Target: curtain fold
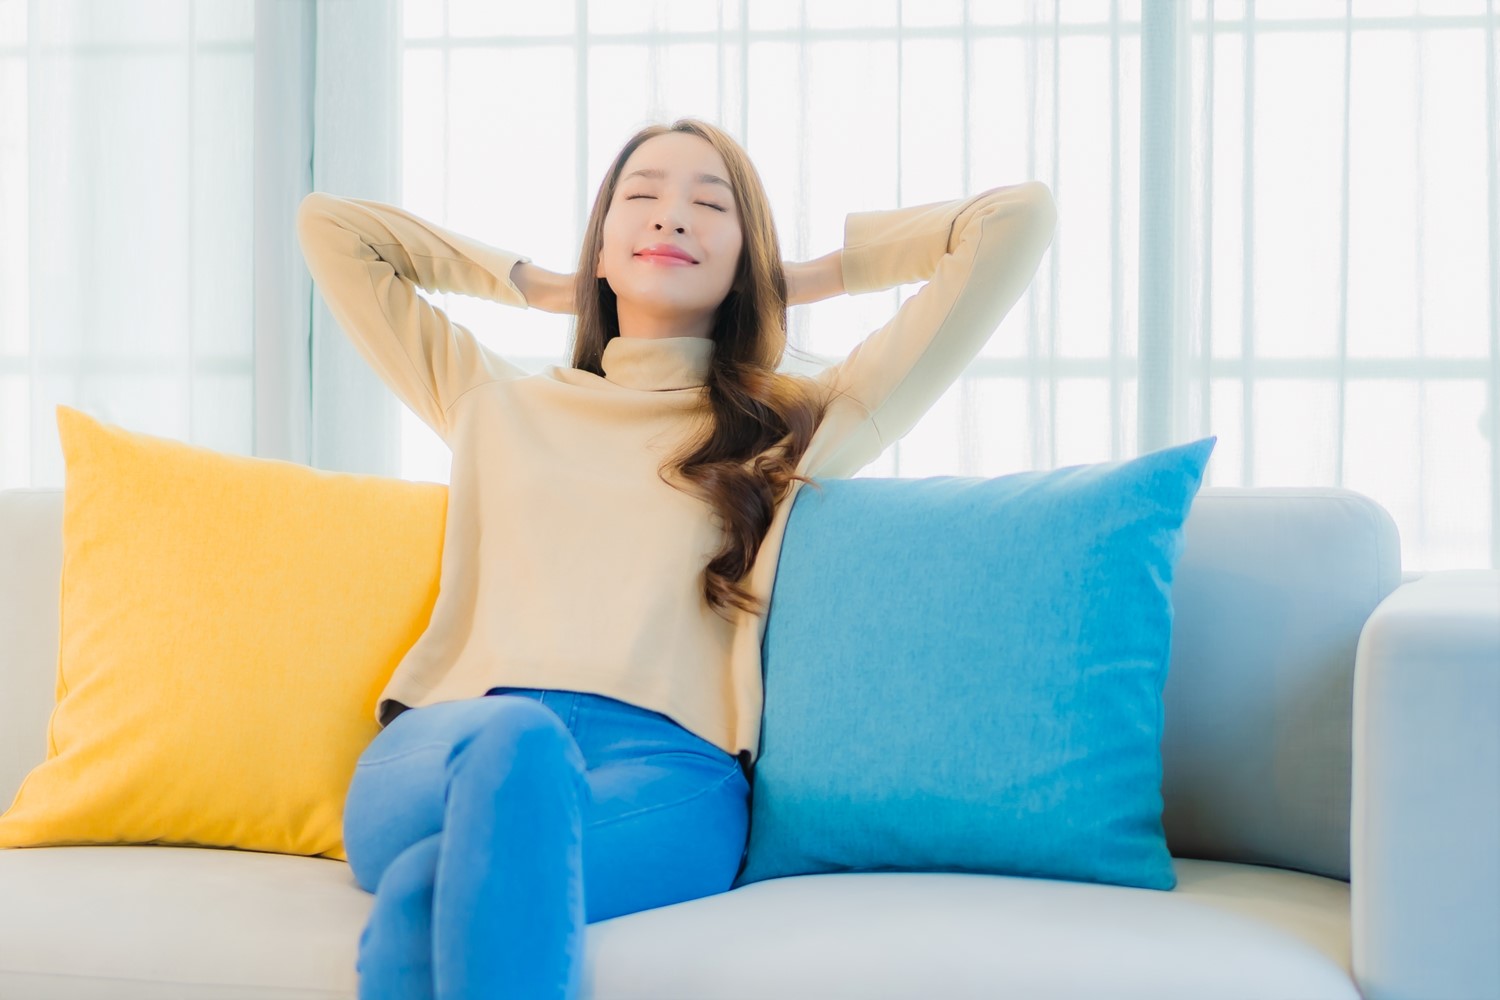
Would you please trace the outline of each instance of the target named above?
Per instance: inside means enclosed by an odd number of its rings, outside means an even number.
[[[293,229],[285,220],[294,218],[301,197],[312,188],[312,155],[315,126],[314,85],[318,11],[315,5],[259,0],[255,3],[253,176],[254,196],[253,266],[254,270],[254,454],[308,464],[312,453],[310,345],[312,310],[312,284]]]
[[[398,0],[322,0],[317,4],[314,136],[310,189],[391,203],[401,199],[401,118],[400,9]],[[359,356],[316,295],[311,328],[312,439],[308,463],[322,469],[392,476],[400,475],[400,413],[404,408]],[[281,224],[292,229],[295,206]]]

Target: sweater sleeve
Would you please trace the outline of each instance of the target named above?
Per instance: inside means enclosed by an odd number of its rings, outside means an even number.
[[[841,262],[846,293],[857,294],[926,279],[926,285],[901,305],[891,320],[865,337],[844,359],[825,368],[814,376],[831,400],[811,474],[835,477],[851,475],[905,435],[966,369],[1028,286],[1053,238],[1058,213],[1050,189],[1039,181],[1030,181],[991,189],[972,197],[889,210],[851,213],[846,218]]]
[[[431,292],[457,292],[524,308],[529,304],[509,275],[516,262],[531,262],[529,257],[490,246],[435,225],[393,205],[313,191],[304,197],[297,210],[297,236],[311,274],[329,309],[359,353],[396,395],[446,441],[449,435],[448,410],[460,395],[479,384],[526,375],[526,371],[486,349],[466,326],[452,322],[445,312],[416,293],[417,286]]]

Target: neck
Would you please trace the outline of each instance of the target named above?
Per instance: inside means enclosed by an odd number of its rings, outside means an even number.
[[[714,313],[688,313],[668,311],[658,311],[622,300],[616,300],[616,310],[621,337],[648,339],[687,337],[710,338]]]

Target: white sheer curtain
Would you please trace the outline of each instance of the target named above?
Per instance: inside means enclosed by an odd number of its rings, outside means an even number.
[[[231,3],[180,5],[4,1],[0,3],[0,361],[0,463],[7,486],[62,486],[63,470],[53,407],[62,402],[136,429],[236,452],[249,452],[254,426],[252,275],[253,8]]]
[[[860,475],[988,475],[1121,458],[1214,432],[1220,437],[1207,485],[1341,485],[1372,495],[1396,516],[1408,571],[1500,565],[1500,208],[1496,0],[791,0],[498,4],[482,0],[130,3],[0,0],[0,486],[61,482],[52,405],[59,400],[147,432],[325,467],[447,481],[446,449],[375,380],[311,296],[293,243],[291,209],[306,188],[390,201],[557,270],[573,269],[586,210],[610,157],[640,124],[698,115],[728,128],[748,148],[769,188],[786,258],[808,259],[838,248],[846,212],[927,202],[1035,177],[1050,185],[1060,208],[1059,232],[1038,276],[968,372],[910,433]],[[567,359],[569,318],[445,294],[432,298],[504,355],[532,369]],[[909,287],[793,308],[792,343],[827,360],[842,355],[918,289]]]
[[[395,435],[398,404],[313,304],[312,287],[293,231],[297,203],[314,186],[392,201],[396,197],[399,19],[395,0],[0,0],[0,487],[58,487],[65,483],[54,410],[59,402],[131,429],[229,452],[329,466],[379,464]],[[368,426],[384,418],[392,433],[371,437]]]
[[[1175,277],[1190,422],[1222,435],[1214,459],[1216,483],[1344,485],[1373,496],[1391,511],[1400,527],[1406,569],[1500,567],[1500,184],[1497,180],[1497,58],[1500,48],[1495,0],[1339,0],[1215,3],[1196,0],[1177,182],[1184,233]]]

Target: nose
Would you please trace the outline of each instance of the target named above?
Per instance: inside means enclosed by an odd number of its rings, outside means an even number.
[[[683,232],[685,228],[681,223],[681,214],[684,210],[676,198],[664,198],[657,203],[661,208],[661,214],[655,224],[658,229],[669,226],[679,233]]]

